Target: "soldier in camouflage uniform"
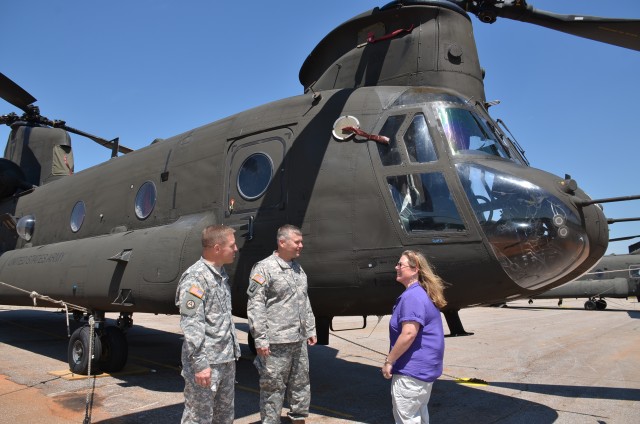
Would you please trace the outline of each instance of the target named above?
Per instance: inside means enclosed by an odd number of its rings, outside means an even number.
[[[182,375],[185,381],[185,406],[181,423],[199,423],[232,424],[234,419],[234,387],[236,367],[235,361],[241,356],[231,312],[231,291],[223,265],[233,262],[237,249],[233,228],[217,225],[205,228],[202,233],[203,257],[183,273],[177,289],[175,303],[180,309],[180,323],[184,336],[182,351]]]
[[[272,255],[254,265],[250,275],[247,312],[251,334],[254,339],[258,355],[254,362],[260,374],[260,411],[262,424],[271,424],[280,423],[280,417],[286,391],[290,409],[289,416],[294,423],[304,423],[304,418],[309,415],[310,397],[310,388],[307,344],[314,345],[316,341],[315,320],[307,293],[307,278],[302,268],[294,259],[298,257],[302,249],[302,234],[296,226],[286,225],[278,230],[277,238],[278,248]]]

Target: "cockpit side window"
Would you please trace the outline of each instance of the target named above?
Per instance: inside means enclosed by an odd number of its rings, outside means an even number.
[[[404,135],[404,140],[409,158],[411,162],[422,163],[437,161],[438,157],[434,148],[425,117],[422,113],[420,113],[415,115],[411,124]]]
[[[385,166],[396,165],[400,165],[402,162],[401,154],[399,148],[396,135],[405,118],[405,115],[395,115],[389,117],[386,121],[380,132],[381,135],[388,137],[390,141],[388,145],[376,143],[382,164]]]
[[[442,173],[420,173],[387,177],[388,187],[397,210],[400,222],[405,231],[409,234],[426,231],[463,231],[465,227],[456,207],[444,177]]]
[[[640,265],[630,265],[629,268],[629,274],[631,278],[640,278]]]
[[[455,107],[438,107],[438,115],[442,124],[451,151],[454,155],[461,154],[472,154],[476,153],[491,155],[506,158],[510,157],[485,119],[469,110]]]

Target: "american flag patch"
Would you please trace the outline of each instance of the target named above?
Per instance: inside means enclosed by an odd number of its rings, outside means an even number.
[[[266,280],[265,277],[259,274],[256,274],[252,276],[252,280],[256,282],[261,285],[263,285],[264,284]]]
[[[196,286],[193,286],[189,289],[189,293],[201,299],[202,298],[204,294],[203,290]]]

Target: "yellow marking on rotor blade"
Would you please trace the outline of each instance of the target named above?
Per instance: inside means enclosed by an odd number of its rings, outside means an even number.
[[[455,381],[456,383],[461,384],[472,386],[486,386],[490,384],[481,379],[475,378],[457,378]]]

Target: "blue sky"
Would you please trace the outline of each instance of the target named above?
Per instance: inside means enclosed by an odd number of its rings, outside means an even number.
[[[69,126],[109,139],[119,136],[122,144],[135,149],[148,145],[153,139],[169,137],[261,104],[303,93],[298,78],[299,68],[310,51],[330,30],[357,14],[387,3],[358,0],[298,0],[217,2],[201,0],[113,0],[106,2],[79,0],[35,0],[29,1],[5,0],[0,17],[0,33],[3,43],[0,70],[37,98],[43,116],[65,120]],[[482,67],[486,69],[485,87],[488,100],[499,99],[503,103],[490,109],[494,118],[502,118],[520,142],[533,166],[559,175],[570,174],[589,195],[595,198],[640,194],[637,163],[640,150],[640,52],[603,44],[516,21],[500,20],[490,26],[472,18]],[[533,7],[558,13],[624,18],[640,18],[639,0],[528,0]],[[76,170],[82,170],[108,159],[110,152],[85,139],[73,135]],[[604,205],[609,218],[640,216],[640,201]],[[640,234],[640,223],[619,223],[611,226],[611,237]],[[629,242],[610,243],[608,253],[626,253]],[[0,99],[0,114],[20,111]],[[4,147],[10,128],[1,126],[0,139]]]

